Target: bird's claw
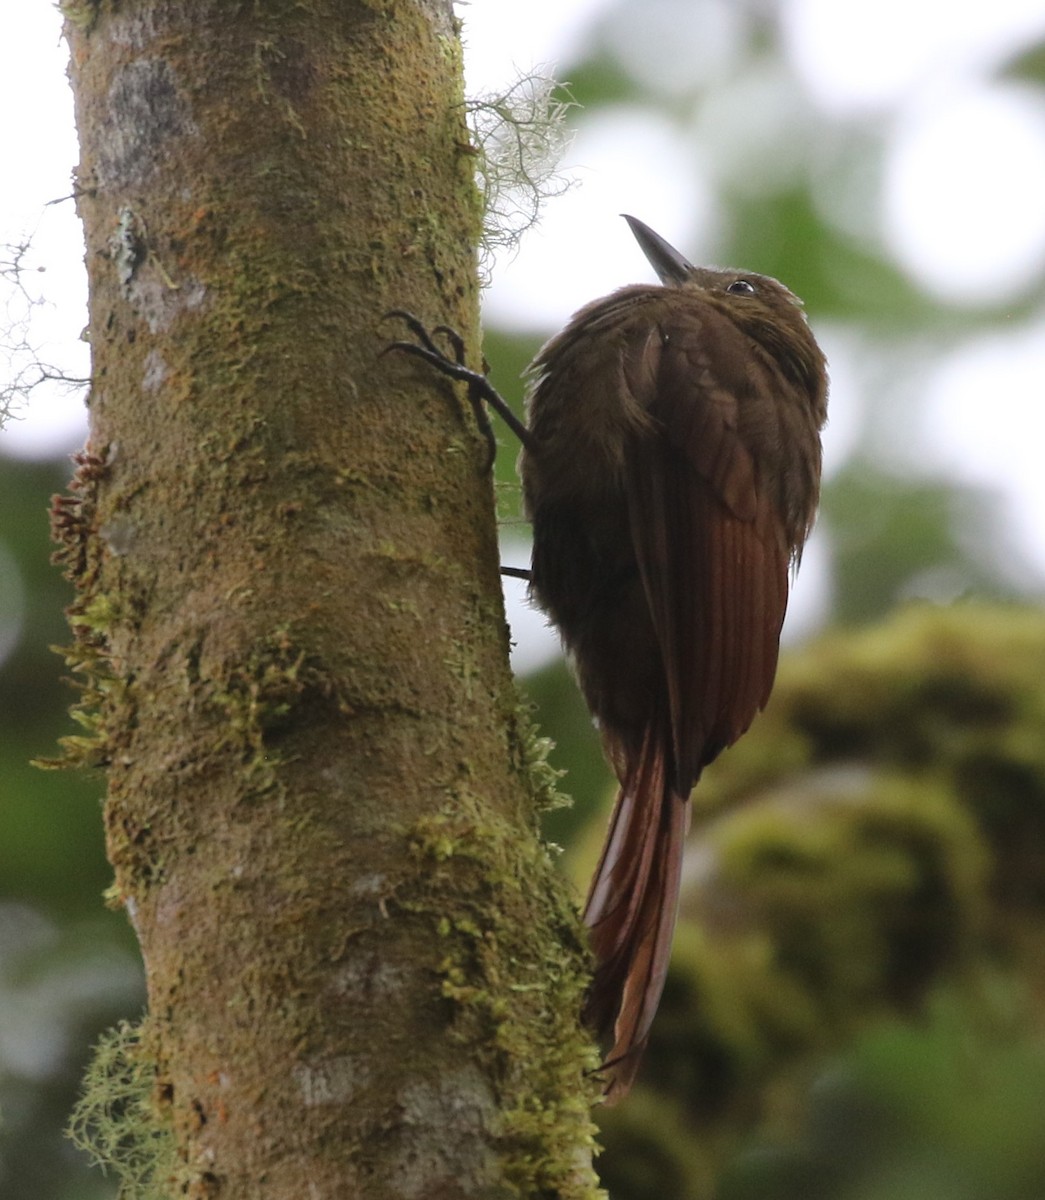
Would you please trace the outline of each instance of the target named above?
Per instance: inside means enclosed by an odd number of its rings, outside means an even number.
[[[470,383],[475,379],[485,380],[485,373],[473,371],[466,366],[466,352],[464,338],[452,327],[442,324],[436,326],[430,331],[420,319],[406,310],[394,309],[384,314],[382,320],[397,319],[404,321],[411,333],[417,338],[417,343],[398,339],[392,342],[381,351],[382,355],[394,350],[411,354],[426,361],[451,378]],[[449,343],[453,353],[451,358],[434,340],[434,335],[442,335]]]
[[[398,351],[422,359],[450,378],[468,384],[468,398],[487,446],[484,471],[491,471],[496,455],[496,440],[483,401],[492,395],[502,404],[500,398],[488,382],[485,372],[472,371],[466,364],[466,350],[464,338],[452,327],[442,324],[433,327],[431,332],[420,319],[406,310],[394,309],[384,314],[383,319],[398,319],[404,322],[417,341],[395,340],[381,350],[381,356],[391,351]],[[435,335],[440,335],[449,343],[453,357],[444,352],[434,340]]]
[[[488,405],[496,411],[529,451],[534,449],[533,437],[523,422],[512,412],[511,408],[490,383],[487,377],[488,368],[484,359],[482,371],[471,370],[466,364],[465,341],[457,331],[446,325],[436,325],[430,332],[421,320],[406,310],[394,309],[385,314],[384,319],[396,318],[404,321],[418,342],[395,341],[386,346],[382,354],[394,350],[409,354],[425,361],[450,378],[468,384],[468,401],[475,414],[476,420],[488,446],[487,470],[491,469],[496,455],[496,442],[485,405]],[[453,353],[452,358],[442,350],[434,340],[434,335],[440,335],[447,340]]]

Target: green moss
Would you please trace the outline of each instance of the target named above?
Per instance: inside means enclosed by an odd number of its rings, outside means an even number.
[[[59,737],[60,757],[33,759],[34,765],[42,769],[87,768],[105,767],[110,761],[113,747],[111,731],[116,726],[112,714],[126,711],[131,702],[126,681],[112,674],[106,640],[99,630],[88,632],[89,626],[81,625],[77,629],[77,617],[70,615],[80,639],[68,647],[55,647],[56,652],[62,654],[68,667],[74,672],[73,684],[80,690],[80,698],[70,709],[70,717],[85,732]]]
[[[232,665],[223,678],[206,680],[203,699],[221,714],[211,754],[235,754],[245,766],[244,777],[251,793],[259,794],[279,785],[278,771],[282,758],[275,742],[296,719],[307,700],[333,705],[343,714],[352,711],[327,671],[295,641],[290,626],[284,624],[256,641],[241,664]]]
[[[84,33],[90,33],[98,18],[100,6],[100,0],[59,0],[58,8],[64,19]]]
[[[261,639],[251,650],[244,665],[233,669],[223,690],[213,696],[213,702],[230,713],[230,722],[251,749],[259,748],[266,732],[285,718],[305,689],[304,673],[305,652],[296,647],[286,625],[281,625],[271,634]]]
[[[97,634],[104,634],[116,624],[120,617],[120,606],[114,598],[104,594],[93,594],[70,610],[70,623],[75,627],[82,627]]]
[[[126,616],[125,607],[105,590],[101,581],[101,544],[95,532],[98,489],[101,482],[108,477],[110,465],[108,454],[99,455],[85,450],[74,456],[76,468],[67,493],[53,498],[50,512],[52,536],[57,546],[53,559],[76,588],[76,598],[66,614],[75,638],[73,645],[55,648],[72,672],[81,697],[71,710],[72,718],[85,732],[58,740],[63,753],[60,758],[35,760],[35,765],[45,769],[64,767],[89,768],[107,765],[113,749],[110,731],[118,726],[111,718],[114,712],[125,713],[131,701],[128,684],[111,667],[108,638],[113,628]]]
[[[712,951],[730,961],[757,961],[758,969],[730,1003],[750,1010],[766,1049],[830,1044],[865,1022],[873,1013],[889,1011],[921,992],[937,969],[967,962],[984,925],[983,890],[988,866],[975,826],[939,782],[842,773],[812,781],[799,795],[788,787],[772,792],[708,831],[707,844],[716,861],[716,887],[742,898],[745,920],[731,936],[716,936]]]
[[[599,1057],[578,1020],[588,979],[587,955],[573,903],[538,837],[521,838],[518,825],[500,817],[478,797],[460,789],[440,812],[427,817],[412,830],[411,849],[419,863],[417,895],[410,907],[429,914],[446,948],[440,966],[443,995],[454,1005],[454,1030],[471,1051],[489,1057],[489,1072],[499,1093],[500,1124],[497,1133],[503,1179],[521,1196],[589,1200],[600,1194],[585,1151],[595,1149],[589,1108],[600,1092],[593,1075]]]
[[[556,746],[550,737],[542,736],[532,717],[536,706],[518,689],[512,738],[515,765],[526,780],[532,800],[534,812],[538,815],[572,805],[572,798],[560,790],[558,784],[566,772],[552,766],[548,758]]]

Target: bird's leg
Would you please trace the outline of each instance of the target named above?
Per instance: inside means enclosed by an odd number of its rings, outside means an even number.
[[[396,318],[403,320],[412,334],[417,338],[417,342],[401,340],[391,342],[381,353],[396,351],[406,353],[422,359],[450,378],[467,384],[467,395],[478,425],[488,445],[487,471],[492,468],[496,452],[496,440],[483,402],[496,411],[515,434],[526,449],[533,451],[533,437],[489,381],[485,373],[470,369],[465,362],[465,348],[463,338],[456,331],[445,325],[436,325],[430,333],[419,319],[405,310],[392,310],[384,315],[384,319]],[[453,358],[446,354],[433,340],[433,334],[439,334],[446,338],[453,352]]]
[[[406,310],[392,310],[384,315],[384,319],[395,318],[403,320],[419,342],[393,341],[380,352],[399,351],[422,359],[452,379],[465,382],[468,386],[468,398],[478,425],[487,443],[489,453],[484,470],[491,471],[496,454],[496,440],[484,403],[488,404],[500,415],[528,449],[532,449],[533,439],[529,431],[515,415],[506,402],[488,381],[486,374],[474,371],[466,366],[464,341],[458,332],[445,325],[435,326],[430,333],[420,320]],[[529,581],[531,577],[530,569],[502,566],[499,571],[502,575]],[[450,344],[454,357],[447,356],[433,340],[433,334],[442,334]]]

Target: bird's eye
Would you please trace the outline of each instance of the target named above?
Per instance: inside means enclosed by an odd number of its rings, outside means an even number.
[[[749,280],[741,278],[734,281],[726,288],[727,292],[734,295],[743,295],[747,296],[756,294],[756,288]]]

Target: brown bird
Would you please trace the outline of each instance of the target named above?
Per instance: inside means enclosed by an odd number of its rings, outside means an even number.
[[[502,414],[522,440],[520,467],[526,512],[534,527],[530,593],[558,628],[620,787],[584,912],[597,965],[584,1016],[610,1049],[604,1065],[607,1102],[619,1101],[634,1081],[663,989],[676,918],[689,795],[704,767],[742,735],[771,694],[791,570],[797,564],[817,509],[827,396],[826,364],[796,297],[775,279],[747,272],[696,268],[643,222],[625,217],[663,286],[629,285],[581,309],[534,359],[526,427],[517,420],[483,375],[466,369],[461,340],[446,327],[456,358],[443,356],[418,320],[400,312],[423,344],[393,343],[469,384],[469,398],[484,423],[483,400]]]

